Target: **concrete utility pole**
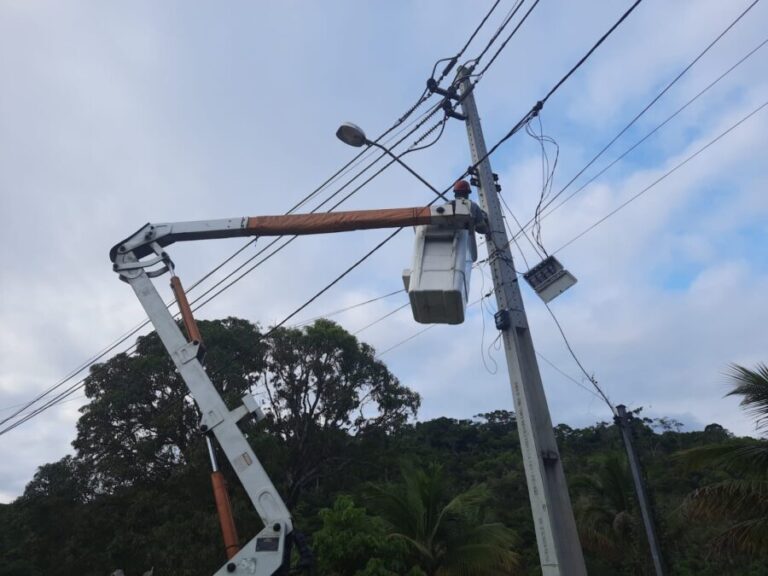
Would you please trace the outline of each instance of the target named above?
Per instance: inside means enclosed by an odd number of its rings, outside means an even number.
[[[498,309],[496,324],[502,335],[513,396],[518,430],[542,569],[543,576],[586,576],[586,571],[568,491],[544,392],[504,223],[490,163],[486,157],[477,167],[478,173],[480,205],[488,214],[490,230],[486,237]],[[487,154],[477,109],[466,70],[462,68],[459,72],[463,114],[467,117],[466,122],[473,164],[477,162]]]
[[[657,537],[646,488],[642,475],[640,462],[633,444],[630,416],[627,412],[625,405],[617,405],[616,409],[617,413],[614,419],[621,432],[627,452],[630,468],[647,537],[649,544],[656,576],[664,576],[663,563],[660,546]]]

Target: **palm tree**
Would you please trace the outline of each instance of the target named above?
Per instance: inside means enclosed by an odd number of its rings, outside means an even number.
[[[410,551],[412,560],[429,576],[466,576],[482,574],[489,576],[506,576],[514,573],[518,563],[518,555],[511,550],[516,540],[514,531],[499,523],[484,522],[482,506],[488,499],[489,493],[485,486],[479,484],[451,499],[442,466],[432,463],[424,471],[408,466],[402,466],[403,485],[371,486],[370,505],[388,524],[390,537],[405,541]]]
[[[729,476],[725,479],[698,489],[689,495],[684,503],[683,510],[692,518],[723,521],[725,526],[712,542],[714,550],[724,553],[744,553],[752,555],[763,555],[768,553],[768,442],[764,435],[768,427],[768,366],[760,364],[753,370],[733,364],[729,376],[734,388],[727,395],[742,397],[741,405],[755,420],[757,431],[764,436],[760,439],[736,439],[723,443],[693,449],[680,453],[679,457],[692,467],[719,470]]]
[[[622,458],[615,453],[604,457],[594,475],[577,477],[572,484],[572,488],[580,494],[575,506],[575,510],[581,543],[593,556],[610,565],[617,571],[629,571],[634,574],[646,571],[645,549],[642,545],[641,527],[637,518],[631,478]]]

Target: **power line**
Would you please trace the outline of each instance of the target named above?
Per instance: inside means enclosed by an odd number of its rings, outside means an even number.
[[[540,0],[536,0],[499,47],[492,57],[478,74],[481,78],[483,75],[494,62],[505,48],[508,43],[527,19],[538,4]],[[509,18],[513,18],[517,11],[522,7],[523,1],[521,0],[513,10]],[[477,64],[482,56],[482,55],[476,59],[474,63]],[[507,21],[504,26],[509,22]]]
[[[583,184],[579,188],[572,192],[548,212],[542,216],[542,219],[558,209],[620,161],[681,113],[734,70],[768,43],[768,39],[765,39],[709,84],[644,136],[627,149]]]
[[[377,324],[392,316],[398,312],[410,306],[410,302],[406,302],[406,303],[394,309],[359,329],[352,333],[355,336]]]
[[[757,4],[761,0],[755,0],[713,40],[684,68],[676,76],[610,141],[559,191],[550,199],[544,207],[545,210],[561,195],[609,148],[641,117],[676,83],[714,46]],[[630,11],[638,4],[640,0],[631,7]],[[572,70],[564,79],[568,77],[573,71]],[[547,97],[552,94],[551,90]],[[556,88],[563,82],[561,81]]]
[[[544,104],[583,64],[594,52],[624,21],[635,9],[643,0],[636,0],[634,3],[619,19],[593,46],[571,69],[547,94],[542,100]]]
[[[30,407],[44,398],[65,384],[78,374],[118,347],[150,323],[148,319],[138,325],[74,370],[53,386],[26,403],[22,408],[0,421],[1,425],[18,416]],[[367,150],[358,154],[322,184],[316,188],[285,213],[291,213],[299,208],[340,175],[360,161]],[[229,278],[246,264],[252,261],[277,243],[283,237],[278,237],[222,279],[192,301],[193,305]],[[249,241],[218,265],[193,284],[188,290],[191,291],[242,252],[256,240]],[[357,174],[348,182],[313,210],[315,212],[386,155],[382,154]],[[422,96],[417,103],[391,127],[380,136],[377,141],[390,132],[401,123],[426,99]],[[293,237],[255,265],[248,269],[248,273],[283,249],[296,237]],[[438,111],[436,106],[416,127],[410,131],[393,146],[398,145],[414,132],[429,118]],[[198,309],[209,302],[230,286],[226,286],[194,309]],[[363,187],[359,186],[332,207],[334,209],[356,192]],[[236,279],[233,283],[242,278],[244,274]],[[377,172],[374,177],[381,173],[383,169]],[[369,178],[364,184],[369,182],[374,178]],[[172,300],[167,306],[174,305]],[[384,166],[385,170],[391,163]]]
[[[363,157],[369,150],[364,150],[359,153],[285,213],[291,213],[305,204],[331,183],[363,161]],[[41,396],[31,401],[25,409],[61,385],[111,351],[149,324],[148,319],[119,339],[104,352],[85,364]],[[195,309],[200,308],[244,277],[259,265],[265,262],[284,248],[297,237],[293,236],[267,256],[209,298],[198,305]],[[500,2],[496,0],[454,59],[453,63],[446,67],[438,83],[445,77],[455,63],[463,54]],[[400,125],[429,98],[430,94],[425,90],[416,102],[388,129],[374,141],[377,143]],[[191,290],[224,266],[243,251],[257,239],[249,241],[234,253],[192,285],[189,290]],[[435,144],[442,135],[447,118],[443,118],[441,122],[425,133],[417,142],[422,140],[439,126],[441,131],[432,143],[418,148],[411,147],[406,153],[427,148]],[[314,213],[337,194],[386,155],[382,154],[322,203],[315,208]],[[192,301],[193,305],[229,278],[244,267],[244,263]],[[283,237],[278,237],[245,262],[251,262],[279,241]],[[329,209],[332,210],[373,179],[370,178]],[[437,106],[417,125],[417,129],[438,110]],[[412,130],[390,148],[394,148],[416,130]],[[389,162],[373,176],[375,177],[393,163]],[[514,16],[514,11],[510,17]]]
[[[86,379],[83,378],[66,390],[32,412],[26,415],[18,422],[0,431],[0,436],[54,405],[84,385]],[[193,308],[196,310],[202,307],[280,251],[298,237],[293,235],[285,242],[233,280],[233,281]],[[276,238],[252,257],[191,302],[191,304],[195,304],[249,262],[263,253],[283,237]],[[313,297],[312,301],[318,297],[332,286],[376,251],[402,229],[395,231],[392,235],[351,267],[339,277]],[[330,208],[330,212],[349,198],[395,162],[394,158],[360,185],[350,192]],[[432,116],[436,113],[439,107],[434,107],[431,112],[427,113],[421,121],[396,143],[393,147],[397,146],[417,130]],[[347,185],[345,185],[316,207],[312,212],[314,212],[339,193]],[[17,412],[13,417],[18,415],[40,399],[40,398],[29,403],[27,407]],[[363,170],[363,172],[386,155],[382,154],[376,160]],[[306,307],[311,301],[295,310],[297,312]],[[50,389],[42,395],[42,398],[54,390]],[[58,387],[62,385],[67,381],[63,381],[56,386]],[[6,418],[1,424],[6,422],[11,418]],[[112,350],[120,344],[114,344]],[[135,345],[128,349],[135,348]],[[147,320],[144,325],[148,324]]]
[[[657,180],[621,205],[615,210],[583,232],[578,236],[559,248],[557,252],[576,240],[617,212],[625,206],[712,145],[768,105],[767,101],[736,123]],[[299,311],[308,305],[366,259],[387,242],[402,229],[397,229],[373,249],[349,268],[339,277],[270,331],[267,335],[283,324]],[[559,322],[550,307],[546,306],[563,338],[570,353],[583,373],[595,387],[605,402],[612,407],[607,397],[599,387],[593,377],[587,372],[574,352]],[[14,425],[0,431],[1,435],[14,428],[58,401],[75,392],[74,386],[53,399],[47,404]],[[423,333],[435,325],[431,325],[380,353],[377,357],[389,352]],[[408,305],[406,304],[374,322],[374,324],[380,321]],[[399,292],[398,291],[366,302],[372,302]],[[359,331],[366,329],[369,325]]]
[[[18,421],[10,425],[6,428],[0,430],[0,435],[10,431],[42,412],[51,407],[73,400],[67,398],[79,390],[84,385],[87,378],[83,378],[76,382],[59,394],[49,400],[43,405],[23,417]],[[306,325],[320,318],[325,318],[367,305],[403,292],[405,291],[401,289],[345,307],[305,321],[295,326],[298,327]],[[384,320],[386,318],[408,305],[408,302],[404,305],[353,333],[357,334]],[[29,404],[29,402],[25,402],[1,409],[0,410],[8,410]],[[129,354],[131,350],[136,348],[136,343],[121,353]]]
[[[575,378],[560,368],[551,361],[545,357],[538,351],[536,351],[537,356],[546,363],[552,368],[566,378],[590,394],[599,399],[602,400],[602,397],[596,392],[592,389],[586,386]]]
[[[0,421],[0,426],[17,417],[32,406],[68,382],[75,376],[114,350],[150,323],[148,319],[126,333],[111,344],[74,370],[56,384],[26,403],[12,414]],[[283,237],[278,237],[222,279],[192,301],[193,305],[229,278],[246,264],[262,254]],[[195,309],[199,309],[237,281],[280,251],[297,237],[293,237],[249,269],[229,285],[198,305]],[[254,240],[249,240],[246,244],[193,284],[190,290],[197,286],[254,242]],[[301,201],[293,206],[287,213],[294,211],[305,203],[307,199],[315,195],[323,186],[332,181],[334,177],[331,177],[322,185],[314,190]],[[363,187],[359,186],[330,209],[334,209],[353,194]],[[383,154],[354,177],[352,181],[367,170],[382,158]],[[315,211],[345,188],[346,184],[313,210]],[[421,126],[421,122],[404,137],[399,140],[396,145],[400,143]],[[84,383],[84,378],[72,386],[76,388]],[[390,163],[375,174],[374,177],[378,175],[392,163]],[[425,120],[436,112],[436,107],[431,113],[427,114]],[[64,394],[71,394],[73,388],[68,388]],[[42,408],[49,408],[52,404],[47,402]],[[58,395],[53,399],[54,403],[62,397]],[[353,161],[361,157],[362,153],[356,156]],[[129,351],[136,346],[131,346],[125,352]],[[369,178],[364,184],[370,182],[373,178]],[[35,411],[31,414],[36,415],[40,411]],[[345,167],[351,166],[350,161]],[[340,174],[344,168],[335,174]],[[173,301],[166,305],[170,307]]]
[[[644,194],[713,145],[756,114],[768,105],[768,101],[766,101],[714,138],[691,154],[682,161],[666,172],[647,186],[626,200],[613,210],[598,220],[554,251],[553,254],[558,253],[591,231],[624,208],[632,202]]]
[[[466,171],[464,175],[468,174],[475,169],[486,159],[496,152],[497,149],[521,129],[526,125],[526,123],[539,114],[550,97],[556,93],[562,86],[588,59],[595,51],[618,27],[643,0],[637,0],[619,19],[589,50],[549,91],[549,92],[530,109],[509,131]]]
[[[766,101],[713,139],[690,155],[684,160],[668,171],[649,185],[631,197],[612,211],[560,247],[553,253],[557,253],[583,236],[659,183],[742,124],[768,105],[768,101]],[[593,375],[587,372],[571,345],[562,327],[555,314],[549,305],[545,304],[561,335],[570,354],[584,375],[592,384],[598,393],[614,414],[616,413],[615,408],[597,382]]]
[[[400,289],[377,297],[361,302],[317,316],[311,318],[303,321],[295,325],[295,327],[301,327],[312,323],[317,320],[331,317],[378,301],[379,301],[404,292],[404,289]]]
[[[438,324],[429,324],[424,328],[404,339],[399,341],[393,345],[383,351],[378,353],[375,357],[378,358],[410,341],[429,330],[440,325]],[[477,299],[469,304],[468,303],[467,308],[472,307],[476,305],[481,302],[484,297],[485,296],[481,296],[481,298]]]
[[[386,244],[405,228],[401,227],[396,229],[345,270],[329,283],[317,292],[306,301],[289,314],[281,321],[272,327],[263,337],[267,338],[276,330],[282,326],[289,320],[308,306],[340,281]]]
[[[492,148],[486,155],[486,157],[491,155],[500,145],[518,131],[524,124],[524,120],[526,121],[538,113],[546,100],[559,88],[576,69],[582,65],[591,54],[623,20],[636,6],[642,0],[638,0],[625,14],[593,47],[579,62],[576,66],[574,66],[564,78],[560,80],[556,86],[546,95],[544,99],[537,104],[515,127],[507,133],[508,134]],[[384,245],[403,229],[402,228],[396,230],[350,267],[328,285],[322,289],[282,321],[272,328],[267,334],[268,335],[310,304],[334,285],[350,272],[353,270]],[[233,285],[260,264],[257,263],[224,287],[216,292],[209,298],[197,306],[196,309],[202,307],[224,291]],[[428,96],[427,92],[425,91],[414,106],[392,127],[383,134],[386,134],[394,129],[424,101]],[[288,240],[265,258],[259,262],[262,263],[273,256],[295,239],[295,236]],[[363,151],[340,170],[343,170],[351,164],[360,158],[365,151]],[[261,254],[275,244],[281,237],[274,240],[266,247],[258,253]],[[318,192],[317,189],[306,198],[297,204],[297,207],[301,205]],[[27,407],[27,408],[49,393],[56,388],[52,388],[39,398],[31,402]],[[351,196],[356,191],[362,187],[358,187],[358,188],[343,198],[336,206]],[[212,290],[211,288],[193,302],[198,301]],[[436,106],[430,114],[430,115],[435,113],[438,109]],[[385,165],[385,169],[394,162],[394,160]],[[337,173],[328,180],[332,180],[341,171],[337,171]],[[215,287],[222,284],[224,280],[222,280],[213,287]],[[241,252],[245,249],[245,245],[243,248],[239,249],[237,253]],[[338,189],[331,198],[340,192]],[[519,24],[512,33],[516,32],[519,27]],[[46,408],[51,406],[50,402],[46,404]],[[68,380],[66,380],[55,387],[58,387]],[[382,138],[385,135],[381,135],[376,141]],[[317,188],[322,188],[326,184],[324,184]],[[329,200],[329,197],[321,206]],[[382,172],[380,171],[375,174],[377,175]],[[538,3],[538,0],[531,9]],[[488,67],[487,65],[484,69],[485,71]],[[405,137],[398,142],[402,142]],[[374,163],[382,157],[380,156]],[[238,269],[238,270],[242,268],[242,264]],[[480,163],[484,158],[477,162]],[[371,181],[369,178],[366,183]],[[530,13],[530,9],[526,16]],[[450,186],[446,191],[450,190]],[[250,240],[246,245],[250,244]],[[227,261],[231,260],[231,256]],[[248,261],[252,261],[253,257]],[[3,422],[7,422],[6,418]],[[0,431],[1,435],[4,431]],[[226,278],[231,277],[231,274]],[[84,380],[79,383],[78,384],[84,382]],[[211,274],[205,276],[207,277]]]
[[[431,76],[433,79],[436,72],[438,64],[447,60],[448,64],[444,68],[439,79],[437,81],[438,86],[442,81],[450,72],[459,60],[495,10],[500,2],[500,0],[495,0],[492,6],[472,33],[467,41],[457,54],[452,57],[439,60],[435,63]]]
[[[42,394],[30,401],[22,409],[0,423],[4,423],[16,416],[67,382],[74,376],[117,347],[148,324],[146,320],[95,357]],[[368,150],[363,150],[314,190],[290,209],[288,214],[305,204],[331,183],[362,161]],[[194,308],[199,309],[284,248],[297,237],[293,236],[242,274]],[[283,237],[278,237],[205,292],[192,301],[192,305],[199,301],[245,266],[277,243]],[[417,108],[432,95],[425,90],[414,105],[392,126],[376,139],[377,143],[404,122]],[[249,240],[246,244],[198,281],[192,287],[196,286],[209,277],[251,245],[256,240]],[[341,192],[344,188],[383,158],[387,154],[382,154],[311,212],[314,212]],[[459,59],[495,8],[498,3],[497,1],[483,19],[461,51],[457,55],[455,59]],[[394,144],[392,149],[401,143],[436,113],[439,107],[434,107],[417,126]],[[372,176],[335,204],[330,210],[335,208],[373,179]],[[445,121],[444,117],[440,132],[435,140],[428,145],[421,148],[411,149],[405,153],[432,146],[442,135]],[[436,125],[416,142],[418,143],[435,130]],[[395,161],[386,164],[384,168],[375,173],[375,177]],[[74,385],[82,385],[84,379]],[[446,67],[446,74],[451,69]],[[321,293],[331,287],[327,286]],[[52,405],[47,402],[46,407]]]
[[[548,303],[544,303],[546,308],[554,321],[557,328],[564,342],[569,353],[583,374],[596,390],[600,397],[607,405],[611,411],[611,412],[615,414],[615,408],[599,385],[595,377],[587,371],[573,349],[559,321],[554,313]]]
[[[473,65],[477,65],[489,50],[512,19],[520,9],[525,1],[523,0],[518,0],[503,18],[502,22],[481,51],[479,55],[472,60]]]

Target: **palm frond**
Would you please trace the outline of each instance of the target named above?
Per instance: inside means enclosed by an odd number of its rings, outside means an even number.
[[[731,396],[742,396],[741,405],[747,413],[754,416],[758,430],[768,430],[768,366],[760,362],[754,370],[736,364],[732,364],[728,376],[734,384],[734,388],[726,395]]]
[[[623,548],[616,540],[614,535],[588,526],[579,526],[579,536],[582,546],[587,550],[595,554],[596,556],[604,558],[610,561],[615,561],[621,558]]]
[[[714,552],[726,556],[736,553],[741,553],[760,557],[764,557],[768,552],[768,517],[764,517],[739,522],[731,526],[716,537],[712,543]]]
[[[441,570],[437,573],[453,576],[484,574],[491,576],[513,574],[519,563],[519,555],[512,550],[516,543],[517,538],[515,532],[500,523],[493,523],[469,527],[460,534],[455,535],[454,540],[448,544],[447,551],[441,564]]]
[[[768,519],[768,482],[761,480],[740,480],[730,479],[700,488],[688,496],[683,503],[683,511],[692,517],[708,519],[735,518],[744,518],[751,519],[758,515]]]
[[[440,512],[430,535],[430,540],[434,539],[440,529],[442,528],[445,517],[450,514],[465,514],[476,509],[489,498],[490,494],[488,488],[481,484],[475,486],[453,498]]]
[[[762,440],[744,439],[735,439],[727,442],[706,446],[697,447],[677,453],[673,457],[679,460],[689,469],[698,469],[707,468],[721,470],[736,474],[764,477],[768,472],[768,442]]]

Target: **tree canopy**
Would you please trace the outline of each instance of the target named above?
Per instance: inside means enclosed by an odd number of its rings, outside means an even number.
[[[318,576],[411,576],[502,573],[539,574],[537,550],[514,413],[500,409],[468,419],[415,420],[420,398],[376,359],[374,349],[325,319],[303,328],[280,328],[265,338],[258,326],[238,318],[199,323],[208,347],[207,371],[231,408],[249,391],[263,402],[269,418],[241,425],[248,439],[291,508],[295,526],[309,536],[317,558]],[[209,479],[209,464],[195,406],[155,334],[139,339],[135,355],[120,355],[92,369],[85,386],[88,400],[78,424],[74,455],[41,467],[15,502],[0,506],[0,576],[108,575],[121,568],[127,576],[137,576],[153,568],[155,575],[190,576],[215,572],[225,561]],[[673,419],[643,419],[639,412],[633,423],[670,575],[755,576],[768,573],[762,527],[765,516],[765,440],[737,439],[715,422],[699,432],[684,431]],[[620,434],[613,424],[600,422],[580,429],[560,424],[555,431],[577,515],[590,576],[649,574],[650,565],[625,464]],[[240,536],[245,540],[257,532],[261,524],[231,470],[225,466]],[[747,380],[735,388],[758,419],[763,417],[764,379],[763,369],[741,373]],[[757,527],[747,546],[712,546],[742,521]]]

